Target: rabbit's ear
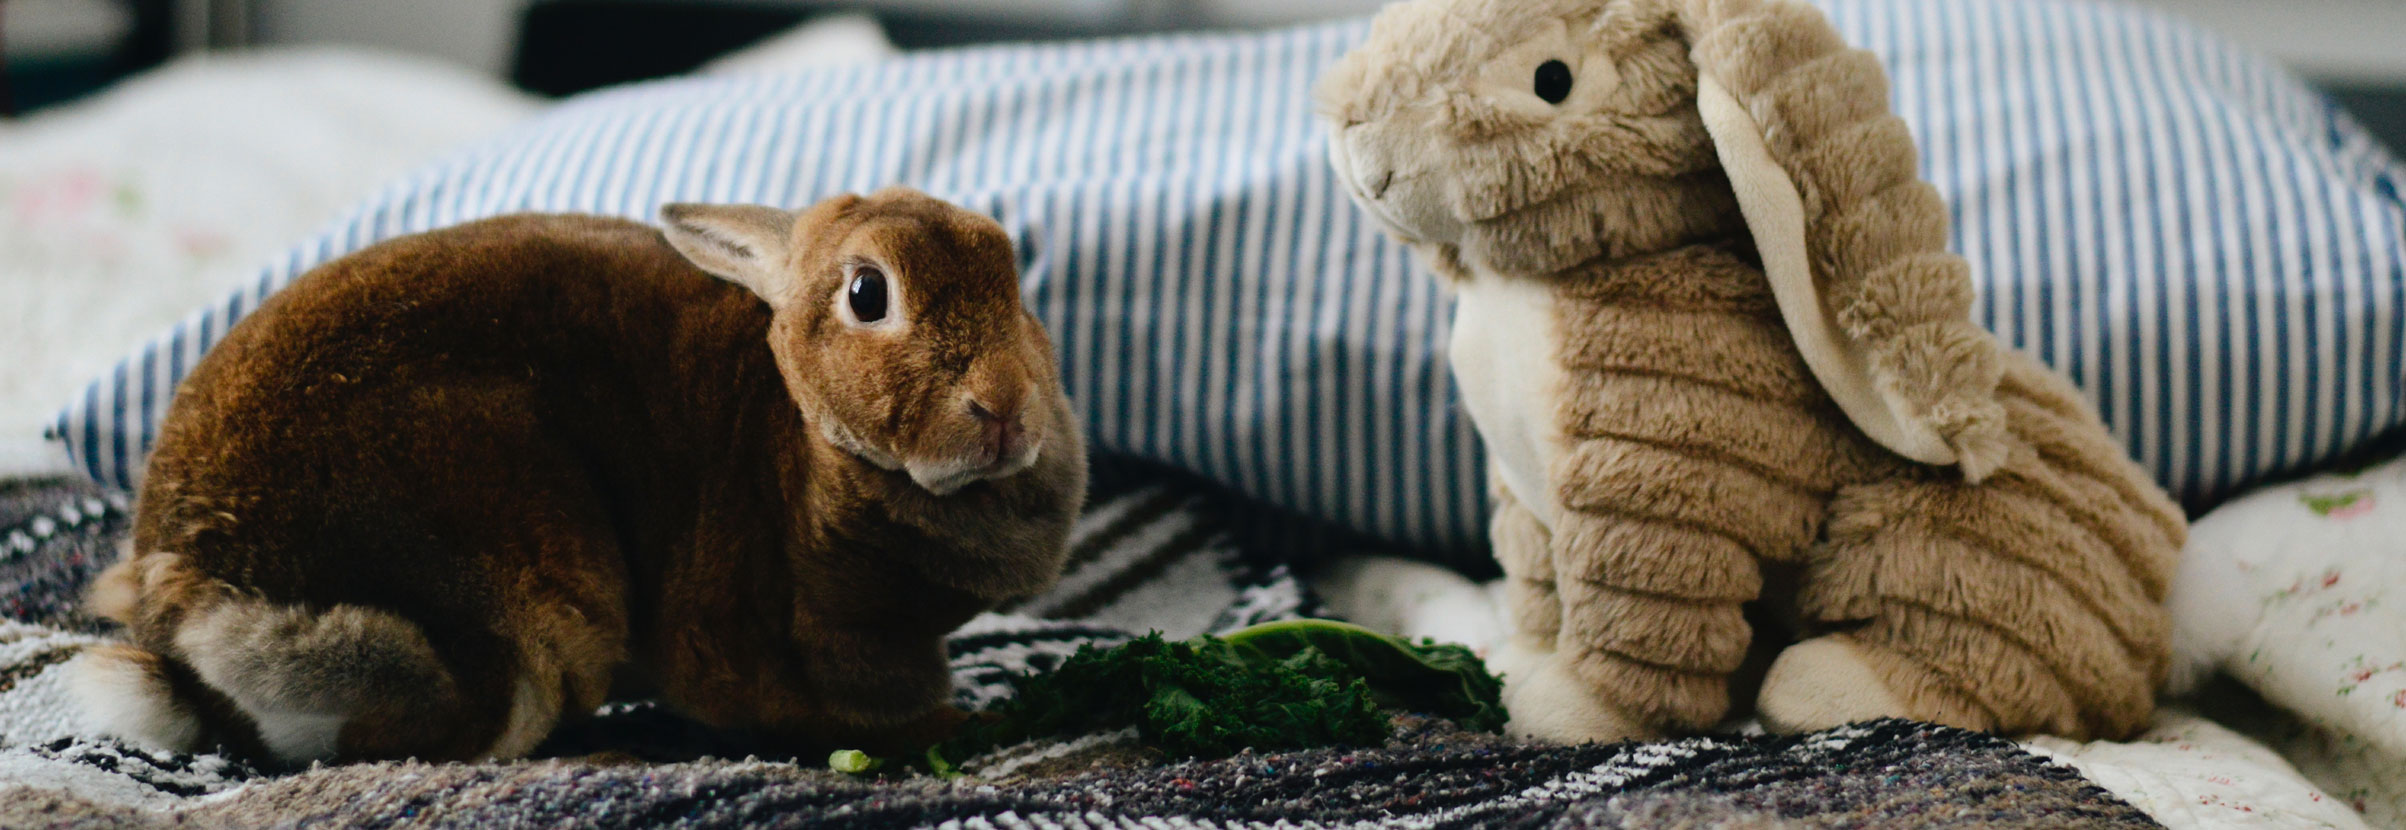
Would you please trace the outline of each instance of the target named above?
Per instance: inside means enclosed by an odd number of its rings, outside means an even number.
[[[1945,250],[1947,216],[1942,199],[1916,173],[1916,151],[1904,123],[1887,110],[1887,77],[1871,54],[1849,48],[1816,9],[1784,0],[1687,0],[1681,17],[1698,71],[1698,110],[1737,197],[1788,329],[1813,374],[1850,419],[1872,440],[1916,462],[1960,465],[1965,476],[1977,482],[2003,464],[2011,446],[1997,392],[2003,365],[1996,341],[1969,318],[1973,293],[1967,262]]]
[[[665,237],[678,252],[700,269],[745,287],[774,306],[781,306],[793,276],[788,271],[790,241],[796,224],[796,213],[762,206],[677,203],[661,207]]]

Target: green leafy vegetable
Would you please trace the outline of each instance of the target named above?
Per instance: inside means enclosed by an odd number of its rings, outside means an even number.
[[[1262,624],[1231,633],[1225,640],[1235,648],[1255,650],[1271,660],[1315,649],[1367,681],[1377,703],[1383,708],[1441,715],[1470,730],[1500,732],[1509,717],[1500,703],[1501,683],[1467,647],[1424,641],[1417,645],[1358,626],[1326,620],[1307,619]]]
[[[1245,748],[1281,750],[1340,744],[1377,744],[1387,736],[1385,709],[1411,711],[1447,717],[1472,730],[1499,730],[1507,717],[1500,703],[1501,684],[1468,649],[1458,645],[1408,642],[1353,625],[1323,619],[1265,623],[1221,637],[1203,636],[1171,643],[1155,633],[1109,649],[1082,648],[1052,672],[1024,675],[1016,679],[1017,695],[996,710],[997,719],[970,724],[959,736],[927,751],[928,766],[943,775],[951,770],[949,759],[964,759],[1002,745],[1065,732],[1136,727],[1142,740],[1178,757],[1221,757]]]

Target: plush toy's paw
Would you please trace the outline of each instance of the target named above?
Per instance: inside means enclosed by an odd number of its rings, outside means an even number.
[[[1485,655],[1484,662],[1491,673],[1504,680],[1506,684],[1505,696],[1511,695],[1514,681],[1531,676],[1537,671],[1539,666],[1551,658],[1553,649],[1534,644],[1530,639],[1524,636],[1515,635],[1507,638]]]
[[[1654,733],[1606,702],[1596,691],[1569,671],[1568,660],[1557,652],[1537,651],[1516,641],[1497,649],[1487,662],[1504,679],[1503,701],[1510,716],[1506,732],[1517,737],[1528,737],[1566,743],[1605,742],[1652,737]]]
[[[1777,732],[1808,732],[1859,721],[1893,717],[1914,717],[1907,704],[1889,688],[1881,673],[1873,667],[1858,645],[1838,634],[1800,642],[1782,651],[1767,672],[1758,699],[1758,714],[1765,728]]]

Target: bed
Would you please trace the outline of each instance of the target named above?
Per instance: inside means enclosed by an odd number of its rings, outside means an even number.
[[[526,764],[364,765],[275,775],[214,755],[162,755],[89,733],[73,715],[55,667],[107,633],[72,598],[125,533],[130,489],[173,382],[226,327],[301,270],[377,239],[508,210],[585,210],[643,218],[673,198],[796,204],[826,193],[905,180],[998,216],[1020,244],[1033,309],[1058,334],[1071,393],[1109,462],[1075,543],[1090,553],[1055,593],[972,623],[952,648],[961,703],[990,703],[1008,674],[1152,627],[1180,635],[1323,612],[1479,646],[1497,630],[1482,553],[1481,463],[1441,367],[1444,298],[1326,184],[1304,99],[1310,76],[1361,33],[1358,21],[1247,34],[994,47],[897,57],[856,27],[844,51],[777,40],[699,77],[608,90],[548,106],[423,65],[344,54],[279,57],[255,66],[183,68],[80,112],[9,128],[50,142],[0,142],[0,171],[59,171],[58,157],[185,118],[173,101],[224,94],[293,104],[186,165],[126,148],[78,179],[0,178],[0,195],[84,236],[62,236],[22,218],[0,228],[2,286],[36,298],[0,382],[10,475],[0,491],[0,783],[0,822],[604,825],[676,819],[698,826],[908,823],[990,825],[1563,823],[1582,826],[1883,824],[2350,828],[2406,824],[2406,645],[2397,596],[2406,466],[2365,455],[2405,419],[2406,229],[2394,158],[2294,79],[2171,20],[2095,3],[1831,0],[1839,26],[1888,61],[1930,177],[1956,206],[1956,243],[1983,274],[1983,321],[2080,380],[2133,453],[2203,517],[2176,593],[2185,694],[2135,742],[2011,741],[1898,721],[1798,737],[1762,736],[1743,723],[1687,741],[1595,747],[1530,746],[1400,717],[1388,746],[1165,764],[1120,735],[1068,736],[978,759],[967,782],[857,780],[705,735],[642,703],[615,705]],[[259,151],[311,128],[322,156]],[[388,84],[391,97],[345,94],[358,83]]]

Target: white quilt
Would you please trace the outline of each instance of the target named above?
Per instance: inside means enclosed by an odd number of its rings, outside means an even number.
[[[351,49],[310,49],[187,59],[120,85],[93,99],[0,124],[0,356],[0,473],[21,473],[56,464],[57,445],[41,442],[41,431],[63,401],[133,346],[257,275],[258,266],[392,178],[464,142],[491,134],[536,110],[536,102],[492,80],[430,61]]]
[[[2333,473],[2264,489],[2225,505],[2196,523],[2172,595],[2176,634],[2176,688],[2195,689],[2216,672],[2234,678],[2291,716],[2255,730],[2333,796],[2359,810],[2374,827],[2406,827],[2406,458],[2354,472]]]

